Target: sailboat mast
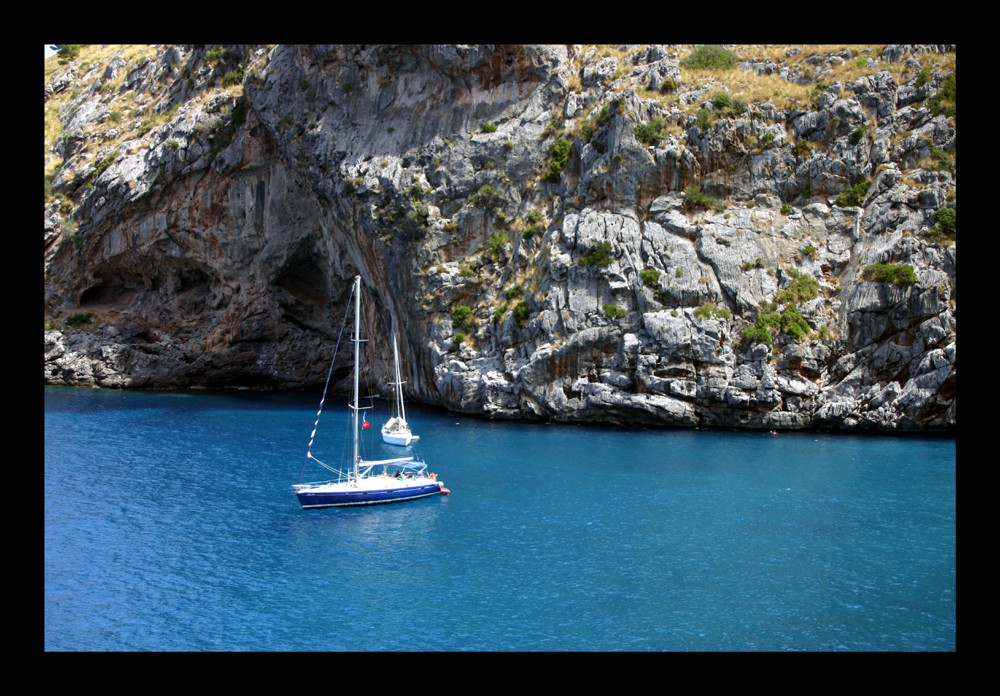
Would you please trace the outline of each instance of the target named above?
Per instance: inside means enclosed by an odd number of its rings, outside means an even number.
[[[400,418],[405,422],[405,409],[402,391],[402,384],[399,360],[396,335],[394,332],[393,337],[394,363],[396,382],[396,392],[397,406]]]
[[[355,321],[354,354],[353,397],[353,455],[354,477],[358,481],[359,473],[359,442],[358,427],[359,393],[360,325],[360,276],[355,277]]]

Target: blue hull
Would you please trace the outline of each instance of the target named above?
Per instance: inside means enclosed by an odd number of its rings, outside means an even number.
[[[396,489],[361,491],[316,493],[307,491],[300,492],[296,494],[303,509],[344,506],[353,506],[395,502],[420,498],[441,493],[441,488],[437,483],[400,490]]]

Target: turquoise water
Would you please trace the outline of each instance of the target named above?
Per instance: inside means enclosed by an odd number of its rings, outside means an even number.
[[[293,495],[318,405],[318,394],[128,392],[45,387],[45,649],[53,651],[947,651],[956,650],[956,447],[953,439],[646,430],[491,422],[413,405],[408,416],[422,439],[412,450],[426,459],[453,494],[371,508],[301,511]],[[346,399],[330,396],[312,453],[333,464],[345,448]],[[394,456],[402,449],[369,442],[370,456]],[[325,477],[307,466],[302,481]]]

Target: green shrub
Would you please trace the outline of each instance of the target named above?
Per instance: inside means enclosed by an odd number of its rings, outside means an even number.
[[[800,340],[809,334],[810,328],[808,324],[799,312],[796,305],[792,304],[787,307],[781,314],[780,319],[780,327],[782,331],[796,339]]]
[[[787,268],[786,273],[793,278],[788,287],[783,290],[778,292],[776,298],[779,303],[786,304],[799,304],[814,299],[818,294],[819,285],[817,279],[808,274],[798,272],[795,268]]]
[[[545,230],[545,225],[542,223],[534,223],[526,227],[522,233],[522,236],[525,241],[529,240],[536,234],[542,234]]]
[[[781,206],[781,213],[786,216],[790,215],[792,211],[790,204],[786,203]]]
[[[427,205],[419,201],[414,203],[411,209],[406,212],[406,220],[410,229],[420,234],[425,234],[429,229],[427,222],[429,214]]]
[[[689,185],[685,192],[686,196],[683,205],[684,210],[688,212],[694,212],[698,210],[709,209],[723,210],[725,206],[724,202],[710,197],[703,193],[699,185]]]
[[[240,126],[246,121],[246,113],[247,107],[245,102],[241,101],[234,106],[232,113],[232,121],[234,125]]]
[[[735,68],[737,61],[736,54],[718,45],[700,45],[680,62],[681,67],[696,70],[723,70]]]
[[[943,82],[941,88],[938,93],[928,100],[928,108],[933,115],[943,114],[952,118],[956,118],[956,75],[953,73],[947,76]]]
[[[880,264],[867,265],[863,270],[862,275],[863,281],[891,283],[905,287],[917,281],[912,265]]]
[[[491,185],[484,185],[476,193],[472,195],[470,200],[475,207],[490,209],[498,208],[503,202],[503,193]]]
[[[527,302],[522,300],[514,307],[513,314],[516,323],[522,328],[527,324],[529,318],[530,312]]]
[[[76,328],[89,322],[94,315],[90,312],[80,312],[71,314],[67,317],[66,322],[69,326]]]
[[[228,58],[230,50],[221,46],[220,46],[206,50],[206,59],[210,62],[214,62]]]
[[[594,119],[587,119],[579,123],[578,123],[573,132],[575,137],[582,141],[587,143],[591,142],[598,131],[598,127]]]
[[[717,317],[727,319],[731,317],[731,312],[728,308],[718,307],[713,301],[708,301],[694,310],[695,317],[703,319],[709,319],[713,317]]]
[[[509,232],[502,230],[495,233],[488,238],[485,250],[482,256],[497,259],[498,259],[509,241]]]
[[[934,212],[934,216],[936,223],[936,228],[940,233],[953,240],[956,238],[957,231],[956,226],[956,209],[947,207],[943,207]]]
[[[558,182],[565,166],[568,161],[571,150],[571,146],[568,140],[564,138],[560,138],[551,146],[549,154],[552,158],[545,176],[545,180],[554,183]]]
[[[634,131],[636,138],[641,142],[647,145],[657,146],[663,138],[665,130],[667,126],[666,122],[658,117],[654,117],[651,121],[645,124],[640,124],[635,126]]]
[[[559,113],[555,113],[549,123],[543,131],[540,139],[544,140],[561,132],[563,125],[563,121],[562,117]]]
[[[230,86],[240,84],[243,82],[244,76],[244,66],[240,65],[235,70],[228,72],[224,75],[223,82],[225,86]]]
[[[94,175],[94,179],[98,178],[115,160],[120,155],[120,150],[117,149],[107,154],[96,166]]]
[[[870,185],[866,182],[862,182],[843,192],[835,199],[835,204],[840,207],[861,207]]]
[[[467,329],[472,327],[473,313],[471,307],[460,305],[455,308],[453,315],[453,328],[458,328],[463,327]]]
[[[628,311],[615,304],[605,304],[603,307],[605,314],[612,319],[619,319],[627,315]]]
[[[606,241],[596,241],[589,247],[588,252],[585,256],[578,260],[578,265],[593,266],[606,266],[610,264],[613,259],[611,255],[612,249],[611,243]]]
[[[769,331],[766,328],[756,325],[746,327],[742,333],[743,337],[754,343],[762,343],[768,345],[772,345],[772,337]]]
[[[955,208],[943,207],[935,211],[934,215],[935,221],[940,229],[946,233],[952,234],[956,233],[956,221],[957,213]]]
[[[701,108],[696,113],[696,125],[705,130],[711,128],[714,118],[714,114],[707,109]]]
[[[520,297],[524,295],[524,291],[519,284],[507,289],[503,294],[508,300],[512,300],[516,297]]]
[[[80,52],[82,45],[60,45],[57,55],[57,59],[60,64],[65,65],[79,57]]]
[[[866,124],[864,124],[851,133],[850,140],[851,144],[855,145],[859,143],[865,136],[870,130],[870,127]]]
[[[623,103],[621,97],[613,98],[609,104],[603,106],[596,119],[596,125],[599,127],[605,125],[611,118],[614,114],[620,111]]]
[[[674,92],[679,86],[678,82],[674,79],[669,77],[664,79],[661,83],[659,87],[659,91],[664,94],[669,94]]]
[[[650,287],[656,287],[660,276],[660,271],[654,268],[647,268],[640,272],[640,277],[644,285]]]
[[[931,147],[930,157],[920,163],[923,168],[935,171],[946,171],[954,174],[956,170],[955,155],[947,152],[935,147]]]
[[[717,110],[738,115],[745,113],[747,110],[747,102],[741,97],[733,97],[730,93],[722,91],[715,94],[713,98],[713,103]]]
[[[486,121],[483,121],[480,126],[481,132],[486,133],[491,133],[497,131],[497,125]]]
[[[777,310],[778,302],[761,302],[759,314],[754,325],[746,328],[742,333],[745,338],[755,343],[764,343],[768,345],[772,344],[772,334],[780,331],[785,333],[796,340],[801,340],[809,334],[811,328],[799,312],[795,303],[790,304],[779,314]]]
[[[453,335],[453,342],[457,345],[461,345],[466,339],[466,335],[463,333],[457,333]]]
[[[713,99],[713,103],[719,110],[730,106],[732,102],[732,96],[727,92],[718,92]]]

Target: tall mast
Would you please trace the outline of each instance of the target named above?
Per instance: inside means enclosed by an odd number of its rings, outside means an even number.
[[[394,332],[393,337],[394,363],[396,382],[396,392],[397,406],[400,418],[405,422],[405,409],[402,392],[402,384],[397,344],[397,338]]]
[[[353,398],[353,459],[355,480],[358,481],[359,471],[358,461],[359,457],[358,426],[359,394],[360,316],[360,276],[356,276],[354,292],[355,296],[355,322],[354,355]]]

